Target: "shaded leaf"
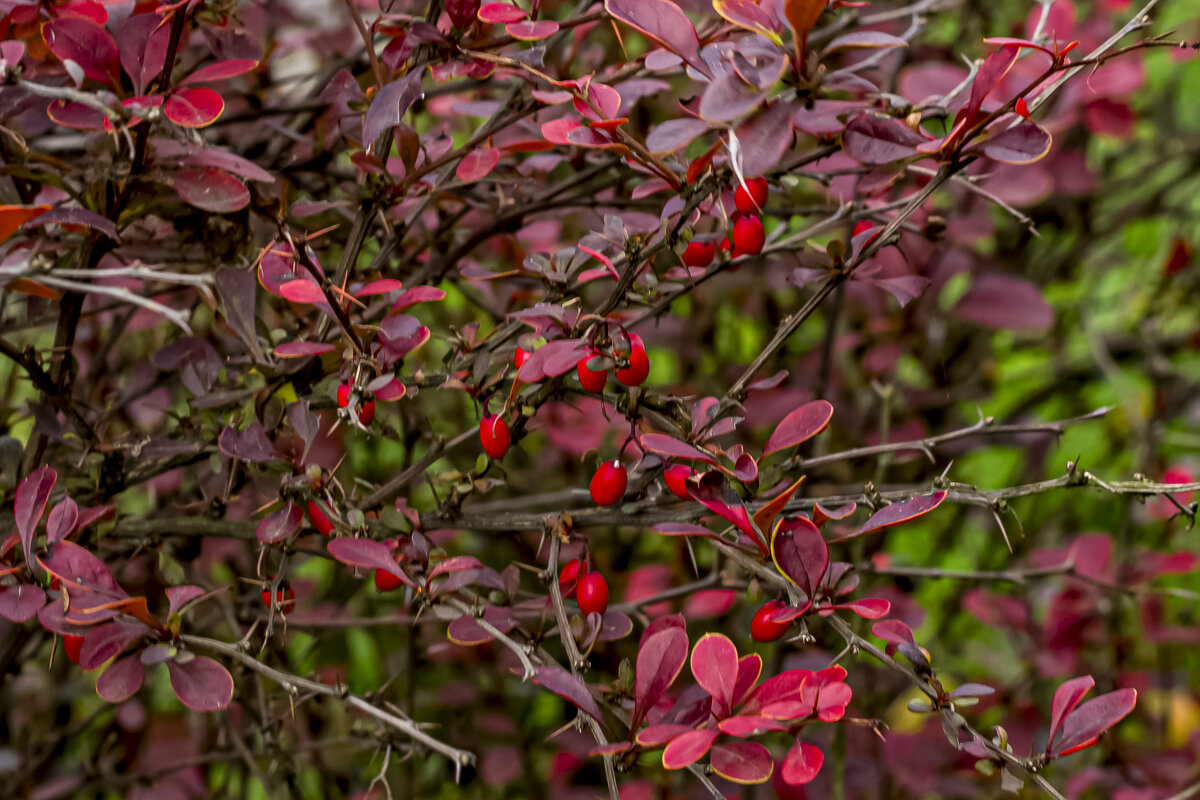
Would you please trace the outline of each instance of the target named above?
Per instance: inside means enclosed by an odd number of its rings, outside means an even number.
[[[869,164],[885,164],[920,155],[915,148],[926,141],[923,137],[903,124],[900,120],[887,116],[871,113],[865,113],[856,116],[847,124],[842,137],[843,148],[847,155],[860,163]]]
[[[289,500],[282,509],[264,518],[256,527],[256,539],[265,544],[271,544],[288,538],[300,530],[303,522],[303,511],[298,504]]]
[[[120,703],[132,697],[141,687],[144,681],[144,666],[138,654],[132,654],[112,664],[102,673],[97,681],[96,688],[97,694],[105,701],[111,703]]]
[[[1125,688],[1099,696],[1081,705],[1068,715],[1062,727],[1062,737],[1055,748],[1055,754],[1062,755],[1082,749],[1104,732],[1119,722],[1136,707],[1137,691],[1131,688]]]
[[[988,138],[979,149],[988,157],[1008,164],[1028,164],[1038,161],[1048,153],[1052,143],[1052,136],[1048,131],[1032,121],[1025,120],[1016,125]]]
[[[774,765],[769,751],[761,744],[749,742],[729,742],[712,748],[710,763],[714,771],[723,778],[738,784],[758,784],[767,781],[773,772]]]
[[[716,465],[717,460],[712,454],[669,436],[656,433],[645,433],[640,440],[640,445],[644,450],[671,458],[686,460],[697,460]]]
[[[828,547],[819,529],[809,520],[803,517],[783,521],[776,527],[771,540],[771,554],[776,567],[782,575],[803,591],[807,600],[811,602],[815,599],[830,560]]]
[[[1051,725],[1048,737],[1046,752],[1049,753],[1060,728],[1068,715],[1077,707],[1084,697],[1095,685],[1095,679],[1090,675],[1085,675],[1066,681],[1057,688],[1053,697],[1051,715]]]
[[[46,524],[47,539],[48,543],[54,543],[66,538],[74,532],[79,519],[79,509],[74,500],[68,496],[62,501],[54,506],[47,517]]]
[[[382,570],[402,580],[406,585],[415,586],[414,582],[401,569],[393,557],[391,549],[381,541],[357,538],[338,538],[328,542],[327,549],[330,555],[344,564],[369,571]]]
[[[669,689],[681,671],[688,656],[688,638],[685,630],[673,624],[655,631],[641,640],[635,668],[635,705],[630,728],[636,729],[647,713]]]
[[[560,668],[552,666],[541,666],[538,670],[533,682],[548,689],[557,695],[570,702],[582,711],[598,721],[602,721],[602,713],[594,698],[588,690],[585,683],[579,678]]]
[[[927,514],[940,506],[947,496],[947,491],[938,491],[931,495],[917,497],[887,506],[874,514],[861,526],[851,533],[838,537],[835,541],[840,541],[880,531],[897,525],[904,524]]]
[[[953,309],[954,315],[971,322],[995,329],[1016,330],[1044,330],[1053,325],[1055,313],[1036,285],[1020,277],[993,273],[988,273],[976,277],[972,286]]]
[[[294,358],[320,355],[336,350],[337,346],[333,344],[300,341],[280,344],[273,350],[274,354],[282,358]]]
[[[119,241],[116,224],[111,220],[89,209],[64,206],[50,209],[44,213],[34,214],[33,218],[22,227],[27,228],[39,227],[51,224],[74,225],[85,226],[104,234],[114,241]],[[0,229],[0,241],[4,240]],[[4,223],[0,223],[1,230]]]
[[[740,124],[735,131],[739,150],[739,158],[743,175],[748,178],[763,175],[776,167],[791,144],[793,135],[791,121],[796,109],[792,103],[777,100],[764,110]]]
[[[27,584],[17,584],[16,586],[0,588],[0,616],[16,624],[21,624],[38,615],[47,602],[47,595],[41,588]]]
[[[844,49],[885,48],[908,47],[908,42],[900,37],[878,31],[869,31],[863,30],[845,34],[836,38],[826,45],[821,54],[823,58],[836,51]]]
[[[112,35],[102,26],[81,17],[63,16],[45,23],[42,30],[42,34],[48,48],[63,62],[71,61],[78,65],[86,77],[114,86],[119,86],[120,58],[117,44]]]
[[[226,668],[212,658],[201,656],[197,656],[184,664],[174,660],[167,662],[172,687],[178,699],[192,711],[207,712],[223,710],[230,704],[233,695],[234,685],[232,677]]]
[[[165,590],[169,603],[169,613],[173,614],[177,612],[185,605],[192,600],[203,595],[206,591],[199,586],[189,585],[169,587]]]
[[[725,20],[733,25],[758,34],[778,45],[783,43],[779,35],[783,22],[775,16],[769,4],[760,4],[750,0],[713,0],[713,7]]]
[[[681,9],[669,0],[605,0],[605,10],[614,18],[629,25],[660,46],[678,55],[690,66],[702,75],[712,78],[711,72],[699,55],[700,42],[694,26]]]
[[[14,512],[15,522],[27,564],[32,570],[34,563],[34,544],[37,529],[57,479],[57,471],[48,465],[43,465],[26,476],[17,487],[14,500]]]
[[[373,149],[377,140],[382,133],[399,124],[404,116],[415,101],[423,96],[420,80],[421,70],[414,70],[403,77],[384,86],[373,99],[364,117],[362,135],[364,144],[370,153]]]
[[[175,173],[173,184],[176,192],[183,201],[200,209],[214,213],[230,213],[246,207],[250,201],[250,193],[243,183],[236,177],[221,170],[209,168],[185,169]]]
[[[795,446],[824,431],[830,423],[834,410],[832,404],[824,400],[816,400],[805,404],[789,413],[776,427],[765,445],[763,453],[764,457],[772,453]]]
[[[163,114],[172,122],[184,128],[199,128],[208,126],[219,118],[224,109],[224,99],[215,91],[205,87],[180,89],[168,96],[163,106]]]

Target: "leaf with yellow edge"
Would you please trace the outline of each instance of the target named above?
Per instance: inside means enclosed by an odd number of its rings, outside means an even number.
[[[728,22],[735,26],[757,33],[778,45],[782,45],[781,31],[782,23],[766,5],[760,5],[752,0],[713,0],[714,10]],[[823,9],[824,4],[823,0],[821,4]]]
[[[776,519],[788,502],[798,490],[807,476],[801,476],[797,481],[754,513],[753,520],[759,530],[765,532],[774,530]]]
[[[42,205],[30,207],[15,205],[0,205],[0,244],[5,241],[22,225],[36,218],[51,209],[49,205]]]
[[[784,15],[793,32],[793,37],[798,69],[805,70],[805,61],[808,35],[816,23],[826,6],[826,0],[785,0],[784,7]]]

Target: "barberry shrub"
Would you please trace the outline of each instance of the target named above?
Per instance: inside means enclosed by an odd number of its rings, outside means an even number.
[[[1197,385],[1196,224],[1195,1],[1132,3],[749,0],[308,3],[8,0],[0,5],[0,493],[0,780],[18,797],[600,797],[975,798],[1009,792],[1148,800],[1195,795],[1200,748],[1194,591]]]

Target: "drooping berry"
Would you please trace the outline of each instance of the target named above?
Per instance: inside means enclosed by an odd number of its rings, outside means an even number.
[[[618,380],[626,386],[631,387],[639,386],[646,381],[650,368],[650,362],[641,337],[635,334],[629,334],[631,350],[628,356],[629,366],[615,370],[615,374]]]
[[[588,362],[592,356],[586,356],[577,363],[577,375],[581,384],[585,391],[595,394],[602,393],[607,382],[607,369],[595,370],[588,367]]]
[[[351,390],[348,384],[343,383],[338,385],[337,390],[337,399],[338,407],[343,409],[348,407],[350,398]]]
[[[489,415],[482,419],[480,425],[480,439],[484,450],[493,460],[499,460],[503,458],[510,447],[511,439],[509,427],[503,418],[498,415]]]
[[[376,569],[374,573],[374,583],[376,588],[381,592],[388,592],[393,591],[399,588],[403,585],[403,581],[395,575],[382,569]]]
[[[307,513],[310,523],[320,533],[325,536],[330,536],[334,529],[334,525],[316,500],[309,500],[306,505]]]
[[[73,663],[77,665],[79,664],[82,645],[84,640],[82,636],[68,634],[63,636],[63,649],[68,659]]]
[[[735,204],[739,213],[750,215],[759,214],[765,206],[769,195],[769,187],[765,178],[758,177],[747,180],[745,186],[739,185],[735,192]]]
[[[754,616],[751,623],[751,637],[756,641],[766,643],[776,641],[786,633],[790,626],[790,621],[778,622],[767,619],[777,608],[782,608],[785,604],[777,600],[773,600],[761,607]]]
[[[576,598],[581,612],[585,615],[596,613],[603,614],[608,607],[609,593],[606,581],[599,572],[589,572],[579,579]]]
[[[711,263],[715,255],[716,246],[713,241],[700,241],[692,240],[681,256],[683,263],[689,267],[706,267]]]
[[[279,611],[285,614],[294,610],[296,604],[295,599],[295,593],[291,586],[284,582],[275,592],[276,602]],[[270,587],[268,583],[261,592],[261,598],[264,606],[268,609],[272,608]],[[274,576],[271,576],[268,581],[274,580]]]
[[[374,400],[368,400],[361,405],[358,416],[360,423],[365,426],[369,426],[375,417],[376,408],[376,404]]]
[[[568,597],[575,591],[583,566],[582,561],[577,558],[569,561],[565,564],[561,571],[558,579],[561,592],[564,597]]]
[[[686,479],[692,475],[692,468],[682,464],[675,464],[666,468],[664,475],[664,481],[669,491],[673,494],[681,499],[687,500],[691,498],[686,485]]]
[[[627,470],[620,461],[615,459],[601,463],[590,483],[590,491],[591,497],[596,504],[602,506],[613,506],[620,502],[624,496],[628,485],[628,477]]]
[[[765,241],[765,232],[761,220],[756,216],[746,215],[738,218],[734,225],[731,237],[732,241],[732,255],[736,257],[747,255],[757,255],[762,251]]]

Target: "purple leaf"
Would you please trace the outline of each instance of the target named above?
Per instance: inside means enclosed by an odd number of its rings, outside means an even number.
[[[1025,120],[1015,126],[1007,129],[987,139],[980,148],[984,155],[1001,162],[1011,164],[1028,164],[1040,160],[1048,153],[1052,143],[1052,136],[1048,131],[1031,121]]]
[[[388,314],[396,314],[412,306],[420,303],[440,301],[446,297],[446,291],[430,286],[418,286],[407,290],[397,299]]]
[[[1018,330],[1045,330],[1053,325],[1055,316],[1053,308],[1048,304],[1037,287],[1026,279],[1003,274],[989,273],[978,276],[971,287],[954,308],[953,313],[962,319],[995,329]]]
[[[273,350],[274,354],[282,358],[295,358],[321,355],[336,350],[337,345],[314,342],[299,341],[280,344]]]
[[[834,39],[824,48],[821,55],[822,59],[834,52],[841,49],[870,49],[908,47],[908,42],[900,37],[877,31],[868,31],[864,30],[845,34]]]
[[[732,706],[738,675],[738,655],[736,647],[725,635],[710,632],[699,639],[693,649],[691,659],[691,670],[698,684],[712,696],[714,701],[714,712],[719,718],[727,715]]]
[[[714,772],[727,780],[740,784],[758,784],[767,781],[773,772],[774,765],[769,751],[761,744],[749,742],[729,742],[712,748],[710,762]]]
[[[171,686],[180,702],[193,711],[206,712],[223,710],[230,704],[233,695],[234,685],[232,677],[226,668],[212,658],[201,656],[197,656],[184,664],[174,660],[167,662],[170,675]]]
[[[111,703],[120,703],[132,697],[142,686],[144,679],[144,666],[138,654],[133,654],[110,665],[99,678],[96,685],[97,694],[105,701]]]
[[[114,86],[119,86],[120,58],[116,41],[105,28],[87,19],[71,16],[63,16],[45,23],[42,30],[47,47],[62,61],[72,61],[79,65],[86,77]]]
[[[984,61],[977,72],[973,82],[970,96],[966,109],[965,119],[968,125],[974,122],[986,98],[1004,78],[1015,64],[1021,48],[1017,46],[1007,45],[1000,50],[989,55]]]
[[[789,413],[776,427],[765,445],[763,453],[764,457],[772,453],[795,446],[824,431],[830,423],[834,410],[832,404],[824,400],[816,400],[805,404]]]
[[[270,462],[276,459],[277,455],[273,444],[267,436],[264,428],[261,423],[256,422],[240,432],[230,426],[223,429],[218,439],[219,449],[224,455],[254,463]]]
[[[104,234],[114,241],[119,241],[116,225],[109,219],[91,210],[74,207],[57,207],[49,210],[22,226],[23,229],[46,226],[50,224],[81,225],[91,228]]]
[[[403,117],[416,100],[424,96],[420,80],[421,70],[414,70],[403,77],[384,86],[373,99],[365,115],[362,134],[364,144],[370,153],[373,149],[379,136],[387,130],[400,124]]]
[[[646,714],[668,690],[677,678],[688,657],[688,638],[685,630],[672,624],[650,633],[649,627],[640,644],[635,671],[635,705],[630,728],[637,729]]]
[[[685,117],[666,121],[653,127],[648,131],[645,142],[647,148],[656,153],[668,153],[675,152],[685,147],[708,130],[709,126],[704,120]]]
[[[242,182],[235,176],[218,169],[202,168],[181,170],[175,174],[173,184],[176,192],[183,201],[197,208],[214,213],[231,213],[246,207],[250,202],[250,193]]]
[[[87,672],[112,660],[147,633],[149,629],[141,623],[129,623],[114,621],[101,624],[92,628],[85,637],[80,653],[79,666]]]
[[[819,529],[809,519],[798,517],[781,523],[771,538],[771,555],[778,571],[804,592],[806,598],[810,603],[815,599],[830,560],[828,547]]]
[[[328,553],[337,560],[350,566],[366,570],[382,570],[400,579],[407,585],[415,587],[415,583],[399,566],[393,557],[391,549],[383,542],[359,538],[337,538],[327,544]]]
[[[660,724],[646,727],[637,733],[636,742],[639,746],[650,748],[656,748],[664,745],[681,735],[692,730],[694,726],[681,724]]]
[[[0,616],[16,624],[21,624],[38,615],[47,602],[46,593],[39,587],[27,584],[18,584],[14,586],[0,589]]]
[[[72,590],[78,587],[99,591],[109,592],[125,596],[124,592],[119,587],[109,571],[99,559],[86,549],[70,541],[60,541],[52,546],[47,558],[39,560],[40,565],[47,571],[64,582],[73,585]]]
[[[275,176],[248,159],[225,150],[213,147],[207,147],[190,155],[185,159],[184,164],[191,167],[209,167],[226,171],[245,179],[268,183],[275,183]]]
[[[32,570],[34,563],[34,543],[36,536],[36,530],[46,507],[50,494],[57,479],[57,472],[51,467],[47,465],[38,468],[25,477],[15,490],[14,515],[17,529],[27,563]]]
[[[697,120],[686,119],[690,122],[698,122],[707,127],[707,122],[726,122],[739,118],[755,109],[769,94],[769,90],[747,84],[739,75],[732,71],[724,75],[718,77],[707,86],[701,96],[698,112],[703,119]]]
[[[673,739],[666,747],[663,753],[662,760],[663,767],[669,770],[681,769],[697,761],[707,753],[720,733],[718,729],[691,730]]]
[[[70,536],[76,529],[79,518],[79,509],[74,500],[68,496],[64,500],[57,504],[51,509],[46,521],[47,541],[52,544]]]
[[[582,711],[597,720],[602,722],[602,713],[594,698],[588,690],[585,683],[579,678],[560,668],[552,666],[542,666],[538,670],[533,682],[548,689],[557,695],[570,702]]]
[[[605,10],[614,18],[634,28],[655,43],[679,56],[690,66],[702,75],[711,78],[712,74],[708,67],[700,57],[700,42],[694,26],[684,12],[670,0],[605,0]]]
[[[203,595],[206,591],[199,586],[189,585],[169,587],[165,590],[169,603],[169,614],[175,614],[185,605],[192,600]]]
[[[759,473],[758,465],[754,458],[748,453],[742,453],[737,459],[734,465],[733,472],[733,476],[738,480],[744,484],[752,483],[757,480]]]
[[[1094,678],[1090,675],[1085,675],[1067,681],[1060,685],[1055,692],[1052,703],[1051,725],[1048,737],[1046,752],[1050,753],[1055,738],[1065,719],[1078,705],[1086,694],[1095,686]]]
[[[938,491],[931,495],[917,497],[887,506],[874,514],[859,528],[834,540],[839,542],[909,522],[929,513],[941,505],[948,493],[944,491]]]
[[[895,118],[876,114],[864,113],[853,118],[847,125],[842,137],[843,147],[847,155],[858,162],[866,164],[886,164],[919,155],[915,148],[924,142],[924,138]]]
[[[656,433],[648,433],[641,436],[640,445],[644,450],[672,458],[687,460],[697,460],[716,465],[717,461],[712,454],[669,436]]]
[[[1137,693],[1135,689],[1125,688],[1099,696],[1081,705],[1067,716],[1062,728],[1062,737],[1055,749],[1056,755],[1065,755],[1090,745],[1101,734],[1119,722],[1133,710],[1136,704]]]
[[[121,65],[132,81],[137,94],[142,94],[163,69],[170,38],[170,25],[156,14],[143,14],[130,15],[120,26],[116,35]]]
[[[460,645],[473,646],[481,645],[493,640],[494,636],[491,632],[483,628],[473,616],[466,614],[451,621],[447,630],[447,637],[453,642]],[[487,606],[484,610],[483,619],[495,628],[503,633],[507,633],[515,627],[516,623],[515,617],[510,609],[496,606]]]
[[[738,126],[735,132],[739,142],[742,173],[747,177],[760,176],[775,168],[792,142],[792,126],[791,121],[796,109],[793,104],[777,100],[766,109]]]

